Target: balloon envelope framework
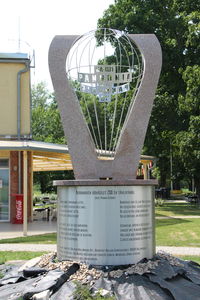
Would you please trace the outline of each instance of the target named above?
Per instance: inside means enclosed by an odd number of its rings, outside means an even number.
[[[142,57],[137,47],[131,39],[124,33],[117,30],[109,29],[97,29],[99,30],[89,32],[76,40],[68,53],[66,64],[67,77],[79,100],[83,114],[99,156],[105,155],[105,151],[109,151],[110,156],[113,157],[115,152],[123,125],[125,123],[134,101],[134,94],[136,93],[141,80],[143,68]]]

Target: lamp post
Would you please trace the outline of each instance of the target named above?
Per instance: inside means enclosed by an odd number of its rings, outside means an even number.
[[[171,192],[173,189],[173,159],[172,150],[171,139],[170,142],[170,184]]]

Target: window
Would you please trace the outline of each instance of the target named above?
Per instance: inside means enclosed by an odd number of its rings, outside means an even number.
[[[7,159],[0,159],[0,168],[8,168],[9,166],[9,160]]]

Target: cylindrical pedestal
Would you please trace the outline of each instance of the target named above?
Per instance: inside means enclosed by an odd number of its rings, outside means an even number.
[[[154,185],[158,182],[154,180],[133,180],[122,182],[107,180],[109,181],[97,181],[76,180],[72,181],[56,181],[54,184],[58,186],[58,230],[57,251],[59,260],[77,260],[88,264],[99,265],[114,265],[133,264],[144,258],[152,258],[155,252],[154,212]]]

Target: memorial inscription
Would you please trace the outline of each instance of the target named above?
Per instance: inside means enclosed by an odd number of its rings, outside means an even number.
[[[129,263],[130,257],[136,261],[144,256],[149,258],[152,254],[153,249],[149,250],[151,243],[154,229],[153,226],[153,216],[151,199],[152,187],[145,187],[145,191],[138,186],[117,186],[107,187],[103,186],[97,187],[89,187],[69,187],[67,190],[59,186],[59,213],[58,217],[60,221],[58,225],[59,252],[60,258],[65,259],[81,260],[87,263],[106,264],[112,264]],[[75,247],[75,245],[81,245],[81,247]]]

